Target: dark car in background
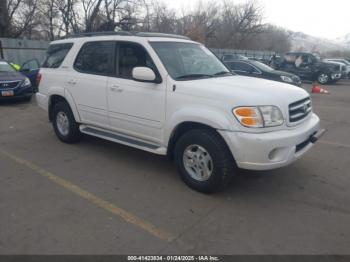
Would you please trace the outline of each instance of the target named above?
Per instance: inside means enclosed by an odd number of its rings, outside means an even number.
[[[0,100],[18,98],[28,100],[31,98],[34,92],[34,89],[29,78],[25,76],[21,73],[16,71],[6,60],[0,60]]]
[[[226,54],[222,56],[221,60],[224,62],[229,62],[237,60],[248,60],[248,58],[242,55],[236,54]]]
[[[235,60],[237,61],[225,62],[225,63],[231,71],[237,74],[242,75],[260,78],[287,83],[300,87],[301,87],[302,83],[300,78],[293,74],[286,72],[274,70],[274,69],[258,61],[250,60]]]
[[[321,84],[334,83],[342,78],[342,73],[338,65],[328,62],[322,61],[322,59],[316,54],[305,52],[290,52],[285,54],[283,58],[279,61],[273,61],[275,69],[291,73],[296,75],[303,79],[311,81],[317,81]]]

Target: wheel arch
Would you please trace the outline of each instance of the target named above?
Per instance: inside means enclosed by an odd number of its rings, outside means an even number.
[[[48,113],[49,119],[52,123],[53,117],[53,109],[54,105],[60,102],[65,102],[68,104],[72,111],[75,119],[75,121],[80,122],[80,117],[76,107],[74,101],[72,97],[69,93],[65,92],[64,94],[51,94],[49,98],[48,105]]]
[[[223,141],[229,149],[225,139],[222,136],[217,130],[217,129],[207,124],[201,123],[202,122],[189,121],[185,121],[180,123],[172,130],[172,131],[168,141],[167,152],[167,156],[171,159],[173,159],[174,155],[174,150],[176,143],[182,135],[191,130],[198,129],[202,129],[209,130],[216,133]],[[234,158],[231,151],[229,150],[230,151],[233,158]]]

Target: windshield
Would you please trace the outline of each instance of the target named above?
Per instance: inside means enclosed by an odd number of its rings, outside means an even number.
[[[0,72],[16,72],[16,70],[6,62],[4,61],[0,61]]]
[[[321,57],[317,54],[313,54],[313,55],[319,63],[319,61],[322,61]]]
[[[274,69],[258,61],[251,61],[253,60],[249,61],[255,66],[259,68],[260,70],[265,71],[273,71]]]
[[[203,46],[199,44],[193,43],[171,42],[152,42],[151,45],[153,47],[160,58],[163,64],[172,78],[177,80],[192,79],[207,77],[211,77],[227,75],[232,75],[226,67],[213,53]]]

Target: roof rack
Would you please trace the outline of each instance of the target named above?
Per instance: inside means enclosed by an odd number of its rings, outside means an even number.
[[[87,37],[100,36],[117,35],[126,36],[130,36],[134,35],[130,32],[126,31],[106,31],[104,32],[95,32],[81,33],[70,35],[69,35],[65,38],[74,38]]]
[[[184,39],[189,40],[191,39],[187,37],[182,35],[170,34],[163,33],[151,32],[134,32],[135,37],[136,36],[145,37],[162,37],[171,38]]]
[[[65,38],[78,38],[85,37],[104,36],[116,35],[123,36],[129,36],[148,37],[159,37],[174,38],[181,39],[190,40],[190,38],[181,35],[169,34],[153,32],[145,32],[125,31],[106,31],[104,32],[97,32],[81,33],[70,35],[69,35]]]

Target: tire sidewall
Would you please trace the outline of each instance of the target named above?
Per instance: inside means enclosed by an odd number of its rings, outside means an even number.
[[[317,81],[321,84],[327,84],[330,80],[330,78],[328,74],[323,72],[321,72],[317,77]],[[324,82],[320,81],[320,77],[323,75],[326,75],[327,77],[327,81]]]
[[[231,169],[227,167],[227,155],[225,155],[225,149],[220,147],[218,143],[214,140],[220,139],[217,137],[213,137],[209,135],[205,132],[194,130],[187,133],[179,139],[175,147],[175,162],[182,179],[187,185],[194,189],[204,193],[211,193],[215,192],[219,190],[228,183]],[[198,145],[204,147],[210,155],[212,159],[213,163],[213,171],[209,179],[205,181],[200,181],[196,180],[190,176],[185,167],[183,162],[183,158],[184,152],[189,145]],[[233,166],[233,162],[229,163]]]
[[[68,104],[64,102],[59,102],[61,103],[56,104],[53,109],[53,124],[54,130],[58,138],[62,141],[66,143],[70,143],[74,142],[78,140],[77,133],[77,131],[78,127],[73,114]],[[66,135],[61,134],[57,126],[57,115],[61,112],[62,112],[66,115],[68,119],[69,127],[68,134]]]

